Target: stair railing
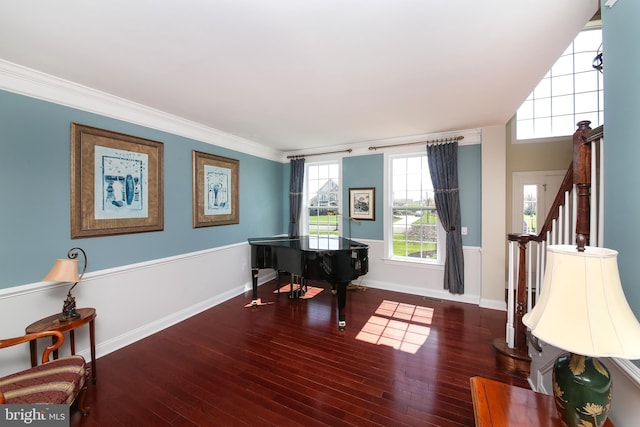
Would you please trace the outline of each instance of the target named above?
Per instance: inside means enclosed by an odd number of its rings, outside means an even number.
[[[528,360],[527,345],[529,336],[521,318],[533,308],[541,290],[546,260],[546,249],[548,245],[563,244],[577,244],[579,250],[587,245],[598,246],[602,245],[603,215],[602,148],[604,141],[604,131],[602,126],[591,130],[589,121],[580,121],[573,137],[573,158],[543,225],[538,234],[516,233],[508,235],[509,246],[508,269],[506,339],[502,342],[498,339],[493,342],[498,352],[498,359],[504,356]]]

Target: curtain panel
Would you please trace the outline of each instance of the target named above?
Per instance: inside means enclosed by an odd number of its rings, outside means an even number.
[[[288,232],[289,237],[299,237],[299,224],[301,213],[302,202],[303,194],[305,162],[305,158],[297,158],[291,160],[290,164],[291,168],[290,175],[290,191],[289,195],[290,207],[290,218]]]
[[[434,188],[436,208],[439,218],[446,232],[446,248],[444,278],[444,288],[455,294],[464,294],[464,262],[461,232],[461,224],[460,203],[458,183],[458,163],[457,159],[458,141],[440,144],[431,144],[427,145],[428,160],[431,178]]]

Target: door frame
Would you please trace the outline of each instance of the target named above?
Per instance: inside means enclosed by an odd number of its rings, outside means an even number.
[[[523,233],[522,223],[524,202],[523,195],[521,190],[524,185],[544,185],[547,176],[560,177],[560,184],[566,174],[566,170],[545,170],[541,171],[522,171],[512,172],[512,202],[511,213],[512,217],[511,228],[511,233]],[[544,212],[544,216],[546,217],[549,207],[545,201]],[[558,189],[554,189],[553,196],[554,198]]]

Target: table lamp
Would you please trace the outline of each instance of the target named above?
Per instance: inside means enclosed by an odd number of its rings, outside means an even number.
[[[553,388],[556,406],[560,417],[567,426],[602,426],[607,418],[611,403],[612,393],[610,372],[597,357],[615,357],[627,359],[640,359],[640,324],[628,304],[621,285],[617,263],[617,250],[586,246],[583,252],[571,245],[549,245],[547,251],[547,263],[543,285],[539,299],[532,311],[523,317],[523,322],[538,339],[568,352],[559,356],[554,365],[553,376]]]
[[[76,310],[76,306],[75,297],[73,297],[71,292],[76,285],[81,281],[87,267],[87,257],[85,251],[77,246],[68,251],[67,255],[67,259],[57,259],[55,263],[49,272],[42,281],[61,282],[66,282],[73,283],[69,290],[63,305],[61,321],[67,321],[79,317],[79,315]],[[82,253],[84,260],[84,265],[81,273],[78,276],[78,260],[77,258],[79,253]]]

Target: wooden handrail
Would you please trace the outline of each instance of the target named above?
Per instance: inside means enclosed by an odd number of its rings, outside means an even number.
[[[573,182],[573,162],[569,167],[566,173],[549,211],[549,214],[546,219],[537,236],[533,240],[540,242],[544,241],[548,232],[550,231],[554,220],[559,219],[560,207],[564,205],[565,201],[565,193],[572,190]]]
[[[574,184],[591,184],[590,179],[590,148],[587,150],[583,149],[584,145],[600,138],[603,136],[603,125],[593,130],[588,127],[589,121],[583,121],[578,124],[579,128],[574,137],[574,160],[570,165],[565,175],[547,216],[543,225],[535,238],[529,239],[539,242],[544,241],[548,232],[550,231],[554,221],[559,218],[560,208],[565,202],[565,198],[564,194],[571,191]],[[574,170],[578,170],[580,175],[580,180],[574,180]],[[576,157],[580,158],[578,162],[583,166],[576,167]],[[588,216],[586,219],[588,226]],[[578,139],[578,144],[575,143]],[[588,165],[584,166],[585,162]]]
[[[585,136],[584,134],[585,141],[590,143],[604,137],[604,125],[600,125],[586,134]]]

